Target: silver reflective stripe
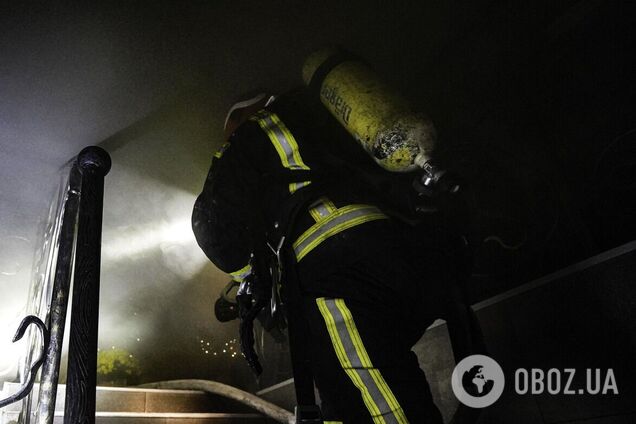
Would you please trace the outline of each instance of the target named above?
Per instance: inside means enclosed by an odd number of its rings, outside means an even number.
[[[298,145],[294,137],[277,115],[266,110],[261,110],[255,116],[249,119],[257,122],[261,128],[267,135],[277,152],[284,168],[292,170],[308,170],[310,169],[303,161],[300,154]],[[295,182],[289,184],[289,192],[293,194],[298,190],[310,184],[310,180],[303,182]]]
[[[289,185],[289,189],[290,193],[293,193],[299,189],[307,186],[312,182],[310,181],[306,181],[304,182],[294,183],[290,183]]]
[[[323,202],[320,202],[320,203],[311,207],[312,210],[316,212],[318,216],[322,218],[326,218],[331,212]]]
[[[320,311],[324,318],[340,363],[344,370],[361,393],[364,402],[375,423],[398,424],[404,424],[408,423],[403,410],[378,369],[373,366],[356,327],[350,311],[342,299],[318,298],[317,303]]]
[[[293,246],[298,261],[300,261],[303,257],[326,239],[347,229],[368,221],[387,218],[377,207],[366,205],[349,205],[338,209],[326,218],[316,223],[301,235],[296,241]]]
[[[267,132],[270,137],[271,141],[275,143],[275,147],[280,147],[284,153],[284,158],[280,151],[279,154],[285,167],[293,170],[304,169],[309,169],[302,161],[299,157],[297,142],[292,138],[288,137],[289,133],[285,134],[285,129],[276,115],[265,111],[259,112],[259,123],[263,129]]]
[[[309,212],[316,222],[323,220],[329,216],[333,213],[337,211],[337,209],[331,200],[323,196],[318,199],[312,203],[309,207]]]

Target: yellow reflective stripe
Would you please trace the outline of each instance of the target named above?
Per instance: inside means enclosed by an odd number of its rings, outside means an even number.
[[[286,153],[283,148],[278,141],[272,130],[268,127],[266,125],[262,120],[258,120],[259,124],[261,127],[267,134],[270,140],[274,146],[277,152],[284,167],[290,169],[291,167]]]
[[[352,316],[351,312],[346,305],[343,299],[335,299],[335,304],[338,309],[343,315],[345,324],[363,367],[368,369],[372,377],[389,406],[396,416],[398,423],[409,423],[402,408],[380,372],[377,368],[373,367],[372,363],[365,348]]]
[[[336,323],[327,306],[325,298],[317,298],[316,303],[325,321],[330,338],[339,361],[343,369],[361,393],[364,403],[371,414],[373,418],[374,423],[379,424],[386,424],[384,419],[381,414],[378,407],[373,400],[369,392],[369,390],[353,367],[346,354],[346,351],[340,338]]]
[[[336,306],[343,315],[345,324],[360,360],[363,367],[371,369],[373,366],[368,355],[353,321],[353,318],[349,310],[344,303],[343,299],[335,299]],[[390,400],[384,392],[383,388],[386,387],[386,383],[381,375],[379,375],[379,380],[375,374],[379,374],[379,372],[373,373],[378,369],[373,369],[371,373],[374,380],[382,392],[383,390],[383,395],[392,408],[392,409],[396,409],[396,403],[399,408],[397,401],[392,405]]]
[[[299,189],[304,187],[310,184],[312,182],[310,181],[303,181],[305,182],[291,183],[289,185],[289,190],[292,194]]]
[[[256,116],[252,119],[256,121],[264,132],[265,132],[273,145],[278,154],[281,161],[284,167],[290,169],[291,167],[287,153],[284,148],[279,141],[277,136],[274,132],[274,129],[266,119],[271,116],[266,110],[262,110],[257,112]]]
[[[309,211],[311,215],[316,222],[320,221],[323,218],[318,210],[314,208],[311,208]]]
[[[321,200],[326,208],[331,213],[335,212],[337,209],[334,203],[329,199],[325,197],[322,197]]]
[[[263,109],[250,119],[257,122],[261,128],[267,135],[274,147],[281,161],[283,167],[292,170],[309,170],[310,168],[306,165],[302,159],[299,151],[299,147],[294,137],[285,125],[276,114]],[[309,181],[304,182],[290,183],[289,188],[290,193],[293,193],[299,189],[308,185]]]
[[[348,205],[341,208],[327,218],[325,222],[317,223],[313,225],[298,238],[294,244],[294,248],[295,247],[306,241],[315,231],[324,226],[328,224],[328,223],[345,214],[352,211],[365,209],[370,207],[367,205],[354,204],[352,205]]]
[[[336,211],[337,209],[331,200],[323,196],[310,205],[309,212],[316,222],[320,221]]]
[[[229,146],[229,143],[225,142],[221,147],[221,148],[214,153],[214,157],[218,159],[220,159],[223,155],[225,151]]]
[[[297,239],[293,245],[298,262],[299,261],[322,242],[328,238],[345,230],[369,221],[389,218],[377,208],[373,206],[365,205],[348,205],[338,209],[326,218],[322,219],[307,230]]]
[[[246,266],[237,271],[236,271],[229,273],[235,281],[242,282],[246,277],[250,275],[252,271],[252,267],[251,264],[247,264]]]
[[[330,237],[355,226],[374,220],[382,219],[386,219],[385,215],[379,213],[377,214],[372,214],[352,219],[346,222],[333,227],[318,237],[310,243],[302,250],[297,255],[298,262],[312,250],[325,240]]]
[[[303,161],[300,155],[299,147],[294,137],[290,132],[286,126],[280,119],[277,114],[271,112],[270,117],[273,123],[279,127],[279,128],[283,133],[292,150],[292,154],[295,163],[302,169],[309,170],[309,168]]]

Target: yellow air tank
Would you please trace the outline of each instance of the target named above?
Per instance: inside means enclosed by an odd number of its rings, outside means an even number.
[[[305,83],[319,93],[320,100],[329,111],[382,167],[390,171],[405,172],[427,167],[436,142],[436,136],[433,124],[425,115],[414,111],[405,99],[385,83],[364,63],[341,51],[334,49],[322,49],[309,56],[303,66],[303,79]]]

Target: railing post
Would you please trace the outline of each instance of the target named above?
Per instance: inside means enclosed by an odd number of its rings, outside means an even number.
[[[64,202],[62,223],[60,231],[57,258],[50,310],[49,326],[50,334],[50,342],[47,349],[45,361],[43,365],[40,381],[40,390],[37,417],[37,424],[53,424],[57,392],[61,355],[63,342],[73,260],[76,224],[79,204],[80,174],[76,162],[71,168],[66,196]]]
[[[95,422],[97,346],[101,245],[103,205],[104,177],[110,169],[111,161],[107,152],[98,147],[92,146],[82,150],[78,156],[77,163],[82,177],[77,236],[75,268],[69,348],[69,356],[64,424],[91,424]]]

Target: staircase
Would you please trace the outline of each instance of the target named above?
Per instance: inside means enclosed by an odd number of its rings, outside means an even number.
[[[251,424],[275,423],[259,413],[255,413],[245,406],[231,400],[208,394],[201,391],[103,387],[97,387],[96,406],[96,424],[103,424],[238,424],[242,423]],[[0,409],[0,424],[17,424],[20,411],[21,402]],[[65,399],[65,385],[59,385],[54,424],[62,424]],[[19,390],[19,384],[5,382],[0,393],[0,399]],[[39,394],[39,386],[35,385],[32,393]],[[34,399],[34,406],[38,399]]]

